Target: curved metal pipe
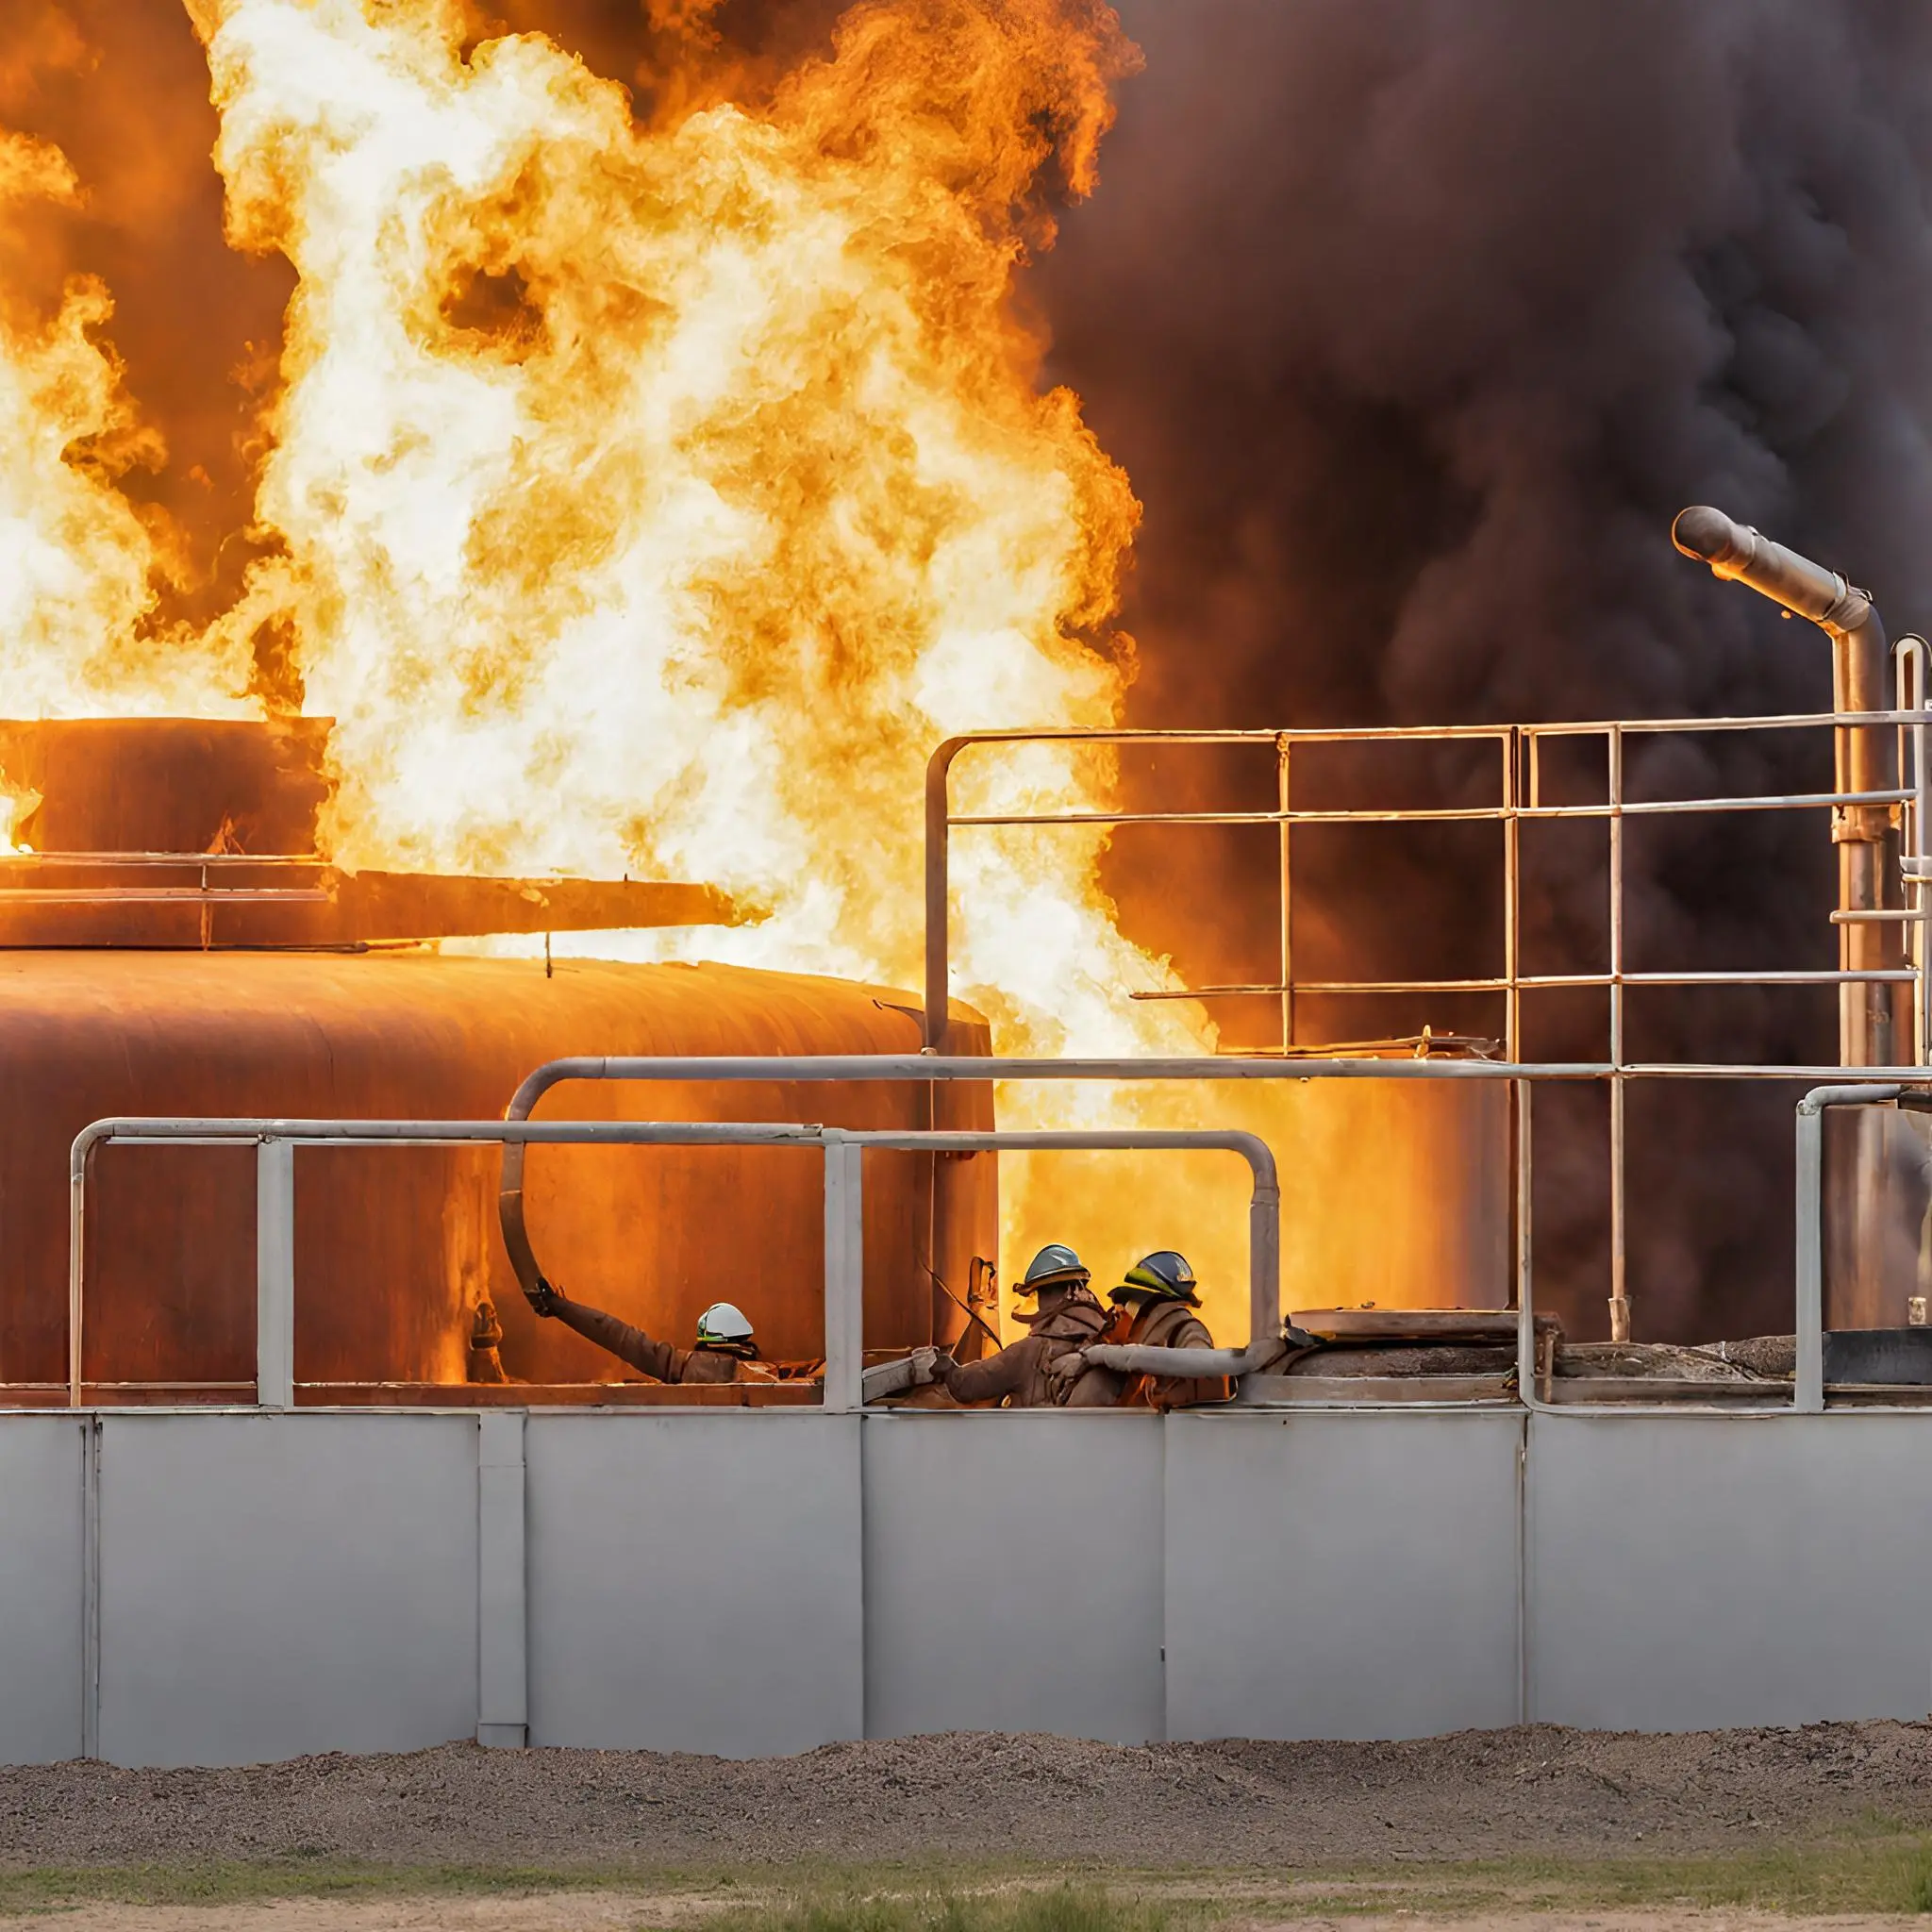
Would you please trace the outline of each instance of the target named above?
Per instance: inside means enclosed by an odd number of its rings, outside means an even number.
[[[1708,506],[1694,506],[1682,511],[1673,524],[1673,541],[1680,553],[1706,562],[1718,577],[1741,583],[1824,630],[1837,647],[1836,709],[1840,712],[1883,711],[1892,698],[1890,654],[1883,623],[1870,594],[1850,585],[1844,577],[1774,541]],[[1841,791],[1896,790],[1898,773],[1894,734],[1875,727],[1850,731],[1850,765]],[[1890,828],[1890,811],[1878,806],[1845,808],[1858,817],[1857,839],[1880,839]]]
[[[1822,628],[1834,641],[1834,708],[1840,714],[1882,711],[1891,700],[1891,664],[1883,624],[1870,594],[1850,585],[1846,579],[1708,506],[1693,506],[1680,512],[1673,524],[1673,542],[1683,555],[1704,561],[1718,577],[1740,582]],[[1894,824],[1890,805],[1865,803],[1834,807],[1832,837],[1840,848],[1840,910],[1864,913],[1888,908],[1890,872],[1886,856]],[[1847,1064],[1889,1064],[1894,1058],[1893,996],[1885,986],[1845,985],[1840,991],[1840,1058]],[[1900,780],[1896,731],[1874,725],[1840,726],[1837,790],[1843,791],[1896,791]],[[1895,966],[1904,956],[1899,935],[1884,923],[1852,922],[1841,926],[1841,962],[1851,970],[1882,970]]]

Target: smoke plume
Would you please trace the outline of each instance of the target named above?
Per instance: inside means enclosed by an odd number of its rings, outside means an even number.
[[[1098,197],[1071,215],[1038,280],[1065,378],[1147,506],[1128,622],[1141,645],[1136,723],[1295,725],[1768,712],[1829,707],[1824,640],[1672,553],[1668,520],[1684,503],[1713,501],[1873,588],[1897,633],[1932,608],[1932,554],[1920,532],[1931,498],[1932,15],[1907,0],[1628,0],[1615,7],[1548,6],[1534,0],[1121,0],[1146,69],[1125,86]],[[1630,1102],[1638,1333],[1686,1336],[1789,1324],[1790,1092],[1645,1088]],[[1629,965],[1639,969],[1836,964],[1824,815],[1724,820],[1631,838]],[[1496,971],[1492,888],[1474,922],[1471,894],[1496,872],[1494,839],[1302,840],[1309,976]],[[1272,849],[1221,869],[1138,857],[1118,880],[1131,928],[1155,924],[1191,981],[1273,976],[1249,906],[1271,920]],[[1540,1102],[1539,1276],[1599,1332],[1606,1273],[1600,1098]],[[1783,1059],[1834,1055],[1831,994],[1633,995],[1631,1050],[1641,1058]],[[1530,851],[1529,969],[1603,967],[1604,840],[1565,835]],[[1632,767],[1649,796],[1826,785],[1830,772],[1786,741],[1705,739]],[[1603,1003],[1544,995],[1525,1019],[1529,1052],[1601,1055]],[[1498,1030],[1497,1006],[1438,1000],[1425,1011],[1313,1010],[1315,1038],[1421,1022]],[[1197,795],[1178,759],[1141,781],[1174,803]],[[1322,957],[1328,927],[1356,937],[1356,958]]]

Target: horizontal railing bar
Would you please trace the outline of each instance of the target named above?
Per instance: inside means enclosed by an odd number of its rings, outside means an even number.
[[[1045,727],[979,731],[956,734],[949,741],[959,746],[1041,742],[1128,744],[1273,745],[1285,739],[1298,743],[1374,741],[1474,741],[1507,740],[1512,726],[1485,724],[1457,726],[1397,726],[1207,729]]]
[[[1198,1081],[1345,1078],[1590,1081],[1619,1075],[1799,1078],[1854,1084],[1932,1080],[1932,1069],[1738,1063],[1647,1063],[1640,1068],[1607,1061],[1524,1062],[1479,1060],[1286,1059],[1279,1055],[1062,1059],[914,1054],[872,1056],[589,1057],[549,1061],[527,1076],[511,1107],[526,1110],[553,1087],[573,1079],[622,1078],[634,1081],[825,1083],[897,1080],[935,1083],[1002,1081]]]
[[[1916,796],[1911,791],[1895,789],[1875,791],[1749,795],[1651,801],[1627,801],[1614,805],[1541,806],[1522,808],[1515,815],[1524,819],[1605,819],[1636,816],[1718,811],[1747,811],[1817,808],[1845,805],[1903,803]]]
[[[1913,791],[1894,790],[1750,795],[1607,804],[1509,807],[1418,808],[1156,812],[1070,812],[950,815],[946,824],[955,828],[1066,825],[1125,826],[1150,824],[1191,825],[1306,825],[1368,824],[1405,824],[1612,819],[1635,816],[1810,809],[1857,805],[1897,804],[1915,798]]]
[[[1279,997],[1284,991],[1327,995],[1442,992],[1472,993],[1506,991],[1512,988],[1534,991],[1642,986],[1659,987],[1824,985],[1860,983],[1911,983],[1917,975],[1910,968],[1876,970],[1774,970],[1729,972],[1676,972],[1521,975],[1513,982],[1502,976],[1376,982],[1295,981],[1291,987],[1277,985],[1224,985],[1180,991],[1165,990],[1131,992],[1129,998],[1140,1002],[1180,1001],[1215,997]]]
[[[179,853],[145,851],[20,851],[0,853],[0,868],[42,866],[111,869],[149,867],[166,869],[258,867],[331,869],[330,862],[314,854]]]
[[[1507,740],[1512,730],[1526,738],[1602,735],[1615,731],[1632,735],[1686,734],[1889,724],[1924,724],[1932,720],[1932,712],[1904,709],[1892,710],[1557,721],[1514,725],[1502,724],[1200,729],[1045,727],[963,732],[948,741],[959,746],[1041,742],[1057,743],[1255,745],[1331,743],[1473,741]]]
[[[1644,719],[1544,722],[1518,727],[1528,737],[1591,736],[1615,731],[1628,735],[1684,734],[1892,724],[1922,725],[1932,722],[1932,711],[1906,710],[1856,711]]]
[[[334,895],[325,890],[308,888],[131,887],[15,888],[0,885],[0,917],[8,906],[31,905],[195,904],[204,905],[281,903],[331,903]]]

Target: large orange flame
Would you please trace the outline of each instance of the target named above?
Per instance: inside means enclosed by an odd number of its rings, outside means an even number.
[[[1052,239],[1036,190],[1050,163],[1073,194],[1090,188],[1111,78],[1131,57],[1108,10],[1045,0],[873,0],[846,13],[829,57],[804,64],[758,112],[725,102],[640,128],[622,91],[532,35],[464,48],[453,8],[229,0],[203,10],[236,242],[287,253],[301,275],[260,510],[285,549],[257,569],[234,626],[282,625],[299,637],[308,706],[338,718],[337,848],[350,861],[664,872],[711,880],[770,906],[770,919],[723,943],[741,959],[914,982],[921,956],[918,805],[925,753],[948,732],[1022,723],[1110,724],[1121,715],[1123,649],[1105,636],[1139,508],[1066,391],[1040,384],[1041,341],[1013,312],[1012,279],[1025,250]],[[1128,1006],[1125,991],[1174,981],[1119,934],[1096,881],[1099,838],[1055,831],[964,844],[960,980],[1012,1051],[1198,1052],[1206,1035],[1198,1011]],[[1109,787],[1106,757],[1042,747],[962,772],[961,801],[979,810],[1093,805]],[[1151,1245],[1166,1166],[1138,1162],[1091,1174],[1119,1245],[1118,1203],[1138,1196]],[[1113,1121],[1115,1098],[1058,1096],[1007,1108]],[[1018,1247],[1062,1227],[1037,1186],[1014,1220]]]
[[[1090,192],[1114,81],[1136,58],[1103,0],[858,0],[829,46],[747,105],[695,86],[645,125],[623,91],[535,33],[472,42],[459,0],[188,0],[211,72],[232,244],[285,257],[296,271],[242,595],[198,637],[156,618],[169,533],[116,490],[118,475],[162,454],[124,391],[101,285],[76,280],[53,322],[0,315],[0,660],[9,710],[234,709],[244,689],[337,719],[331,844],[345,863],[704,878],[771,908],[765,923],[727,935],[621,937],[630,958],[678,949],[916,985],[921,963],[921,775],[932,742],[960,729],[1118,722],[1132,647],[1109,630],[1139,507],[1068,392],[1041,382],[1042,340],[1015,306],[1016,271],[1053,237],[1050,198]],[[1212,1025],[1191,1003],[1130,1004],[1129,991],[1176,988],[1171,969],[1122,936],[1098,879],[1102,835],[1060,829],[962,837],[956,980],[1008,1052],[1121,1054],[1211,1051]],[[1190,1249],[1224,1332],[1242,1332],[1243,1181],[1228,1165],[1110,1158],[1008,1175],[1009,1266],[1048,1237],[1081,1242],[1102,1274],[1156,1245]],[[955,798],[974,812],[1098,808],[1112,794],[1108,754],[1041,745],[961,765]],[[1008,1122],[1289,1121],[1289,1099],[1057,1089],[1007,1095]],[[0,144],[0,205],[81,192],[58,153],[12,136]],[[653,17],[701,41],[707,6],[661,0]]]

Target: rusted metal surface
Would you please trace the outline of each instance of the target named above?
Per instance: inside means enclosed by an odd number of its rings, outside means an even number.
[[[56,1382],[65,1356],[65,1150],[82,1125],[110,1114],[495,1118],[530,1067],[583,1047],[624,1054],[910,1053],[922,1028],[902,994],[847,983],[708,966],[629,966],[442,958],[425,952],[370,955],[20,951],[0,955],[0,1062],[10,1092],[33,1097],[0,1124],[0,1188],[8,1237],[0,1246],[0,1383]],[[540,1384],[598,1383],[617,1373],[598,1350],[524,1307],[494,1231],[494,1151],[321,1149],[303,1154],[297,1173],[297,1380],[372,1391],[380,1384],[443,1385],[460,1402],[477,1299],[495,1302],[505,1372]],[[729,1297],[752,1313],[768,1355],[803,1359],[822,1351],[822,1179],[817,1154],[788,1149],[543,1149],[529,1161],[529,1219],[564,1284],[653,1332],[684,1338],[708,1302]],[[211,1401],[253,1376],[252,1158],[245,1149],[110,1148],[99,1158],[88,1266],[85,1380],[108,1400],[142,1399],[105,1385],[140,1381],[195,1382]],[[997,1252],[992,1161],[873,1151],[866,1167],[866,1347],[897,1353],[933,1338],[941,1280],[970,1284],[973,1257]],[[804,1120],[856,1126],[926,1126],[931,1090],[888,1081],[833,1088],[775,1083],[588,1088],[570,1096],[573,1118]],[[954,1084],[940,1091],[941,1125],[991,1125],[991,1090]],[[984,1023],[956,1008],[955,1029],[985,1051]]]
[[[367,942],[497,934],[632,929],[739,923],[741,915],[728,897],[706,886],[659,881],[479,877],[365,871],[350,874],[300,855],[259,859],[236,855],[62,853],[0,857],[0,947],[124,946],[204,950],[225,947],[346,947]]]
[[[0,721],[0,781],[14,799],[11,832],[19,850],[0,853],[0,947],[334,947],[401,940],[736,923],[741,914],[724,895],[705,885],[658,881],[482,877],[337,869],[317,847],[320,813],[329,794],[327,719],[262,722],[158,718],[43,722]]]
[[[0,777],[14,794],[38,793],[39,803],[14,819],[14,837],[39,851],[203,853],[227,848],[258,853],[303,853],[314,851],[319,813],[331,789],[325,771],[331,719],[307,718],[273,722],[134,718],[49,721],[0,720]]]

